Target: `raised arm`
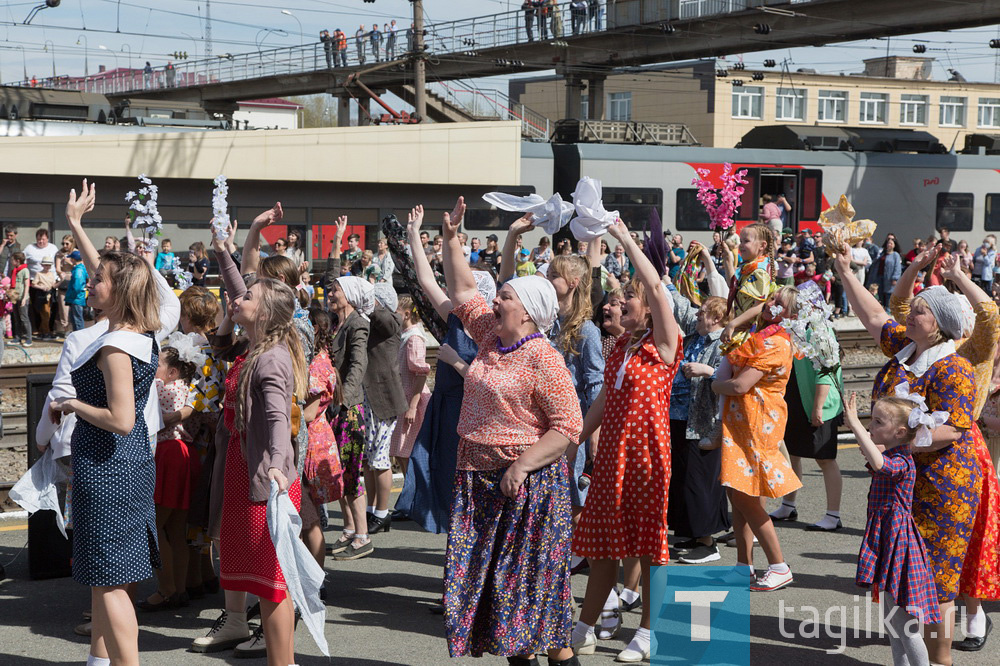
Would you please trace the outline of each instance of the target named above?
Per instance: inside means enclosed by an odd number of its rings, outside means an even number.
[[[96,184],[88,184],[87,179],[83,179],[82,188],[79,196],[77,196],[75,189],[71,189],[65,211],[68,224],[89,275],[95,276],[100,262],[100,256],[84,230],[82,224],[82,219],[85,214],[93,210],[96,200]]]
[[[459,197],[452,214],[445,213],[442,228],[442,234],[444,238],[443,261],[446,282],[449,287],[453,307],[458,307],[475,297],[478,292],[476,282],[471,269],[465,258],[461,244],[457,236],[466,208],[463,197]]]
[[[276,202],[275,206],[263,212],[256,217],[251,225],[244,245],[241,265],[239,269],[242,274],[255,273],[258,267],[260,258],[260,234],[263,229],[274,224],[279,224],[283,217],[281,202]]]
[[[328,293],[335,280],[341,276],[340,250],[348,222],[348,216],[342,215],[335,220],[336,229],[335,238],[328,256],[326,271],[323,282],[324,290]]]
[[[447,320],[452,309],[452,303],[447,294],[439,285],[425,253],[420,250],[420,233],[424,215],[423,205],[418,205],[409,212],[407,219],[407,235],[409,246],[412,251],[412,261],[417,280],[419,286],[442,319]]]
[[[874,296],[857,279],[851,269],[851,263],[850,248],[843,242],[837,249],[837,254],[834,260],[837,272],[840,277],[852,311],[856,314],[869,334],[878,342],[881,338],[881,332],[884,325],[889,319],[882,306]]]
[[[967,298],[972,306],[993,300],[962,270],[959,256],[954,253],[945,257],[942,264],[942,277],[953,282]]]
[[[224,242],[220,240],[213,238],[213,246],[220,271],[227,293],[231,303],[238,298],[242,298],[245,294],[247,290],[239,269],[236,265],[230,254],[226,251]]]
[[[517,241],[523,234],[534,228],[532,221],[533,213],[526,213],[525,215],[514,222],[509,229],[501,254],[501,261],[497,280],[500,285],[515,276],[516,267],[516,257],[515,257]]]
[[[662,360],[668,364],[673,364],[676,355],[679,337],[679,329],[665,292],[665,288],[655,268],[631,237],[625,224],[619,219],[608,231],[618,242],[623,244],[626,253],[635,268],[635,277],[640,280],[644,288],[647,302],[650,308],[653,322],[653,338]]]
[[[228,232],[228,235],[224,243],[226,251],[233,255],[237,253],[236,234],[238,226],[238,220],[232,218],[231,227]]]

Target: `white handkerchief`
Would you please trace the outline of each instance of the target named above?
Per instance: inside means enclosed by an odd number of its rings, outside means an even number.
[[[537,194],[532,194],[523,197],[497,192],[493,192],[482,195],[484,200],[500,209],[510,211],[532,213],[534,226],[543,230],[549,235],[553,235],[568,223],[574,212],[573,204],[563,201],[560,195],[556,192],[547,201]]]
[[[573,196],[574,204],[577,216],[569,225],[576,240],[589,242],[600,238],[617,220],[619,216],[618,211],[606,211],[602,199],[602,185],[600,181],[585,176],[579,181]]]
[[[44,510],[51,510],[55,512],[57,525],[65,539],[68,538],[66,533],[64,519],[59,503],[56,484],[65,478],[54,457],[52,447],[48,447],[43,454],[10,490],[9,497],[26,511],[31,514]]]

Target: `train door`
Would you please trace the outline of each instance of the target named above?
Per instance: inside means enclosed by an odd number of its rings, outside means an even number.
[[[822,171],[797,167],[738,167],[747,169],[747,183],[736,218],[740,222],[753,222],[759,219],[763,195],[768,194],[776,201],[778,196],[783,194],[792,208],[787,213],[784,225],[796,232],[803,228],[808,227],[815,230],[822,207]]]

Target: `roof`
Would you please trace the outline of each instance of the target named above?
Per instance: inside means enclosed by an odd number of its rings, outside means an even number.
[[[298,109],[303,108],[303,106],[289,100],[281,98],[267,98],[263,99],[238,101],[239,107],[256,107],[277,108]]]

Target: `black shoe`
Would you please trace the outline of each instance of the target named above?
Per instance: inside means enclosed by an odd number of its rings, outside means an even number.
[[[683,553],[694,549],[701,545],[697,538],[691,538],[675,544],[672,548],[679,553]]]
[[[993,623],[987,615],[986,622],[986,629],[984,637],[976,637],[968,636],[960,641],[955,641],[951,644],[953,649],[966,652],[974,652],[979,651],[984,647],[993,627]],[[984,612],[981,608],[980,612]]]
[[[246,615],[247,621],[260,617],[261,611],[260,602],[258,601],[253,605],[247,608]]]
[[[204,589],[206,594],[217,594],[220,590],[220,584],[219,579],[220,578],[216,577],[209,580],[203,582]]]
[[[698,546],[680,557],[679,562],[687,564],[703,564],[721,559],[717,546],[713,541],[712,545],[699,544]]]
[[[642,599],[640,595],[633,601],[629,603],[626,602],[620,598],[620,610],[623,612],[628,612],[640,607],[641,607],[642,603]]]
[[[805,530],[815,532],[833,532],[837,531],[843,527],[842,522],[838,516],[837,521],[835,526],[829,528],[820,526],[817,524],[813,524],[806,526]],[[833,517],[830,513],[826,515],[830,515]]]
[[[141,610],[145,612],[157,612],[174,609],[179,607],[178,595],[172,595],[168,598],[161,594],[161,602],[155,603],[149,602],[148,599],[137,602],[136,606]]]
[[[394,509],[390,514],[390,516],[393,521],[400,522],[411,520],[409,514],[399,509]]]
[[[368,514],[367,518],[368,530],[369,535],[378,534],[376,533],[383,532],[388,533],[391,528],[392,518],[391,514],[381,518],[373,514]]]
[[[791,511],[787,516],[783,517],[776,517],[768,514],[772,521],[777,522],[781,522],[783,521],[788,522],[797,521],[798,517],[797,509],[793,507]],[[781,506],[783,508],[789,506],[783,502]]]
[[[575,575],[581,573],[585,571],[589,571],[590,565],[588,560],[585,556],[581,561],[571,568],[570,574]]]
[[[565,660],[559,661],[548,659],[548,666],[581,666],[577,656],[575,655]]]
[[[204,598],[206,595],[204,583],[199,585],[185,588],[190,600],[198,600]]]
[[[513,657],[507,657],[509,666],[541,666],[538,660],[535,656],[530,659],[526,659],[522,657],[515,656]],[[564,662],[555,662],[560,664]]]

